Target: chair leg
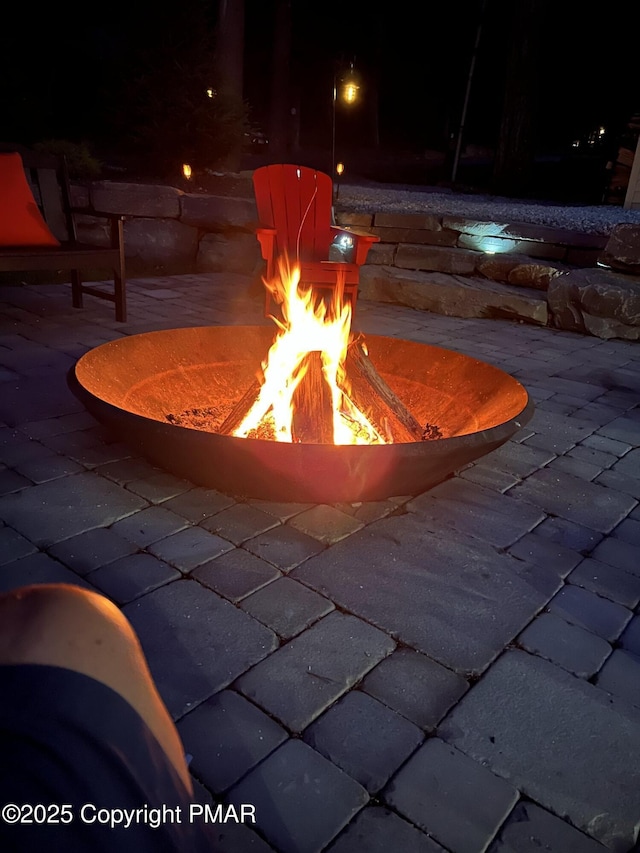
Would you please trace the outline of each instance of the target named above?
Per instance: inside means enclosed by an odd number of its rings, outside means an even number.
[[[72,305],[76,308],[83,308],[82,283],[82,279],[80,270],[75,269],[70,271],[71,282],[72,286]]]

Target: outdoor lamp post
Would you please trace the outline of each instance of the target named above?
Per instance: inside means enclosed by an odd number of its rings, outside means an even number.
[[[336,72],[334,72],[333,83],[332,108],[332,149],[331,170],[332,180],[334,180],[336,173],[336,108],[338,99],[350,107],[358,101],[360,85],[357,76],[354,70],[354,63],[351,62],[347,74],[339,78]]]

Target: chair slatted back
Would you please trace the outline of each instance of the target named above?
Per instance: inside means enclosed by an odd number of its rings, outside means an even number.
[[[286,253],[290,260],[313,261],[327,260],[331,238],[332,181],[328,175],[311,168],[289,164],[275,164],[256,169],[253,176],[254,192],[260,225],[276,228],[276,254]]]

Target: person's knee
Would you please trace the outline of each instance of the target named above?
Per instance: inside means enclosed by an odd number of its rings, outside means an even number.
[[[141,716],[154,733],[190,791],[190,781],[178,735],[150,674],[146,659],[136,634],[127,619],[115,605],[102,595],[72,585],[58,584],[46,584],[24,587],[0,596],[0,665],[38,664],[71,669],[100,681],[120,694]]]
[[[128,622],[116,607],[105,597],[79,587],[63,584],[45,584],[22,587],[0,597],[0,663],[38,663],[65,666],[83,671],[99,667],[102,658],[115,652],[125,653],[128,646],[137,646],[137,640]]]

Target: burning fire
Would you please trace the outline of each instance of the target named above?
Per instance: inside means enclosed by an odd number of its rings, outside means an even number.
[[[304,411],[318,412],[322,407],[318,405],[318,396],[326,398],[330,436],[328,442],[339,445],[352,444],[384,444],[392,440],[380,432],[350,398],[351,386],[345,370],[345,363],[351,336],[352,305],[344,297],[344,275],[339,277],[330,303],[315,299],[311,288],[300,287],[300,268],[296,265],[291,268],[286,258],[280,258],[278,265],[279,273],[273,281],[265,281],[276,302],[281,305],[282,319],[273,318],[278,327],[278,333],[262,365],[263,379],[257,398],[233,434],[238,437],[250,437],[261,430],[268,430],[279,443],[301,441],[296,423],[304,420]]]

